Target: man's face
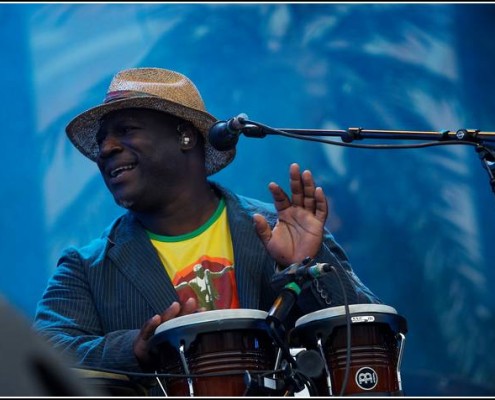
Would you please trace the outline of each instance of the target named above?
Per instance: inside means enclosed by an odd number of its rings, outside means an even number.
[[[158,111],[145,109],[124,109],[109,113],[102,120],[97,136],[100,151],[97,160],[97,164],[107,187],[113,195],[118,205],[137,211],[147,211],[159,206],[162,197],[161,193],[177,181],[178,174],[181,170],[181,161],[182,153],[180,149],[179,136],[177,131],[178,119]]]

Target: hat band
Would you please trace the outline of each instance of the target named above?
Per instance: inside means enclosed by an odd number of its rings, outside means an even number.
[[[119,100],[124,99],[132,98],[149,97],[160,97],[153,94],[148,93],[144,92],[128,90],[123,90],[121,91],[116,91],[108,92],[105,98],[104,103],[108,103]]]

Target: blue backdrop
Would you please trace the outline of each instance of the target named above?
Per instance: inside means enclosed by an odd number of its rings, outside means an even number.
[[[84,244],[103,230],[122,210],[114,204],[93,164],[74,149],[65,136],[64,127],[74,115],[100,102],[114,73],[127,67],[153,66],[175,69],[191,77],[201,91],[209,111],[221,120],[246,112],[251,119],[276,128],[418,130],[435,131],[465,128],[495,131],[495,4],[352,4],[262,4],[138,4],[0,4],[0,111],[4,144],[0,191],[2,205],[0,293],[21,313],[31,318],[63,247]],[[259,139],[240,136],[238,154],[232,165],[212,178],[242,194],[271,201],[267,186],[272,179],[287,187],[289,163],[296,162],[311,170],[328,195],[331,211],[327,225],[347,251],[356,272],[375,293],[407,319],[409,327],[401,370],[407,395],[493,395],[495,320],[494,269],[495,197],[480,159],[473,146],[440,146],[416,149],[382,150],[350,148],[273,136]]]

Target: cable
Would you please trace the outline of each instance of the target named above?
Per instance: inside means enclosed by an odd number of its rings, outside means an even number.
[[[312,379],[299,371],[295,371],[295,374],[306,383],[306,387],[310,396],[311,397],[316,396],[320,395],[319,394],[315,385]]]
[[[346,346],[346,364],[344,376],[342,385],[340,393],[340,396],[343,396],[348,383],[349,376],[350,372],[351,354],[351,322],[350,311],[347,296],[342,280],[335,267],[332,264],[331,268],[335,274],[337,278],[343,294],[344,300],[344,304],[346,319],[346,337],[347,341]]]
[[[435,142],[430,142],[415,144],[405,144],[393,145],[389,144],[375,145],[357,144],[353,143],[339,142],[306,135],[301,135],[271,128],[267,126],[254,121],[246,120],[245,123],[249,123],[272,133],[292,138],[329,144],[340,146],[355,148],[376,149],[409,149],[420,148],[444,145],[464,145],[479,146],[479,143],[468,141],[450,140],[446,140]]]
[[[177,378],[193,378],[212,377],[221,376],[244,375],[246,370],[241,371],[219,372],[215,373],[193,374],[182,374],[160,373],[152,372],[148,373],[129,371],[120,370],[96,367],[77,366],[78,369],[82,369],[91,371],[95,371],[119,374],[123,375],[141,377],[149,377],[154,378],[154,377]],[[254,371],[255,373],[263,376],[282,372],[284,370],[257,370],[259,371]]]
[[[443,137],[437,141],[415,144],[404,144],[394,145],[388,144],[376,145],[372,145],[349,143],[353,140],[367,139],[362,137],[356,138],[351,138],[342,142],[327,140],[306,134],[301,135],[293,132],[288,132],[281,129],[272,128],[257,122],[244,119],[243,124],[251,124],[251,127],[245,127],[243,132],[245,136],[254,137],[264,137],[268,133],[304,140],[317,142],[339,146],[354,148],[373,149],[382,149],[386,150],[395,149],[413,149],[447,145],[466,145],[475,146],[482,160],[483,166],[487,171],[489,176],[489,181],[493,192],[495,193],[495,150],[489,146],[484,144],[481,138],[478,137],[479,130],[470,133],[465,130],[459,130],[456,135],[459,140],[447,140],[449,131],[442,131]],[[258,132],[250,132],[249,128],[259,128]],[[346,133],[349,134],[349,131],[340,131],[342,135]],[[413,140],[413,138],[405,138],[402,140]],[[462,135],[458,135],[461,131],[465,131]],[[353,128],[359,132],[360,128]],[[463,138],[467,135],[467,139]]]

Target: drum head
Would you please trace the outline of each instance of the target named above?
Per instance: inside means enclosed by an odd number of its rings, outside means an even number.
[[[290,336],[289,340],[292,346],[314,346],[318,337],[325,342],[332,333],[337,328],[345,327],[348,322],[345,306],[338,306],[319,310],[308,314],[300,318],[296,321],[294,329],[290,332]],[[394,308],[383,304],[351,304],[349,307],[349,320],[351,325],[376,324],[387,325],[394,334],[407,332],[407,323],[404,317],[400,316]]]
[[[317,321],[340,316],[344,316],[346,313],[345,306],[338,306],[319,310],[306,315],[298,319],[295,324],[296,327],[304,325],[311,322]],[[350,314],[365,313],[374,313],[397,314],[397,311],[392,307],[386,305],[380,304],[349,304],[349,310]]]
[[[155,334],[170,330],[187,326],[208,325],[212,327],[216,325],[223,324],[229,320],[240,320],[244,319],[253,320],[264,320],[267,316],[267,312],[261,310],[251,309],[224,309],[220,310],[213,310],[195,313],[177,317],[163,323],[156,328]]]
[[[166,341],[176,348],[183,344],[188,348],[191,343],[201,334],[206,333],[242,330],[268,331],[268,327],[266,323],[267,312],[261,310],[251,309],[226,309],[224,310],[214,310],[201,312],[177,317],[163,323],[156,328],[154,336],[150,339],[150,348],[152,349],[157,346]]]

